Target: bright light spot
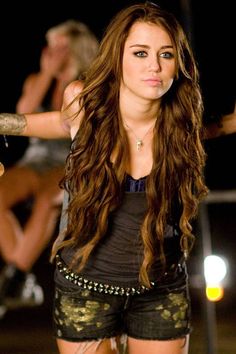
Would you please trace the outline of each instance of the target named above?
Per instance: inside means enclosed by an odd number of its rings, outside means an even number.
[[[204,273],[207,286],[211,287],[213,288],[218,286],[225,277],[227,272],[227,268],[226,263],[223,258],[215,255],[210,255],[205,258],[204,263]]]
[[[223,298],[224,294],[224,289],[221,287],[220,286],[216,287],[211,287],[207,286],[206,289],[206,295],[209,301],[210,301],[214,302],[219,301]]]

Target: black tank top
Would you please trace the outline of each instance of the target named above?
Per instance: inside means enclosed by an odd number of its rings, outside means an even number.
[[[145,189],[146,176],[135,181],[131,176],[127,175],[125,186],[125,192],[121,206],[110,216],[108,231],[93,252],[81,274],[87,279],[118,286],[129,287],[139,286],[139,271],[143,256],[143,249],[140,231],[140,227],[143,221],[147,208]],[[167,225],[165,235],[164,245],[167,262],[168,265],[177,264],[181,256],[179,237],[179,233],[173,225]],[[161,262],[157,259],[153,267],[151,275],[152,280],[157,279],[160,275],[162,268]],[[61,257],[67,265],[73,257],[73,248],[62,250]],[[63,277],[59,273],[56,278]]]

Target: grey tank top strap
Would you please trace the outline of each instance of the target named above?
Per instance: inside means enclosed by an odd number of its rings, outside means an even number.
[[[67,227],[68,218],[67,211],[68,204],[69,200],[69,193],[65,190],[64,189],[63,203],[62,208],[60,221],[59,228],[59,232],[60,234],[64,232]]]
[[[64,239],[65,233],[67,226],[68,219],[67,212],[68,203],[69,199],[69,195],[67,191],[64,190],[63,202],[62,207],[60,220],[59,227],[59,234],[56,240],[55,240],[53,248],[60,244]]]

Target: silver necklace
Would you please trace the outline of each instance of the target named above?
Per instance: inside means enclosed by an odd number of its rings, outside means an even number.
[[[142,138],[137,137],[137,136],[131,127],[125,122],[124,121],[125,126],[132,132],[135,137],[136,141],[136,147],[137,151],[140,151],[144,144],[144,140],[146,136],[154,126],[153,124],[147,131]]]

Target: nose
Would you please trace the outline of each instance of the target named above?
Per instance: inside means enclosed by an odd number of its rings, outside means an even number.
[[[151,57],[150,58],[149,63],[148,67],[149,65],[149,70],[152,71],[157,72],[161,71],[161,66],[159,60],[159,58],[155,56]]]

